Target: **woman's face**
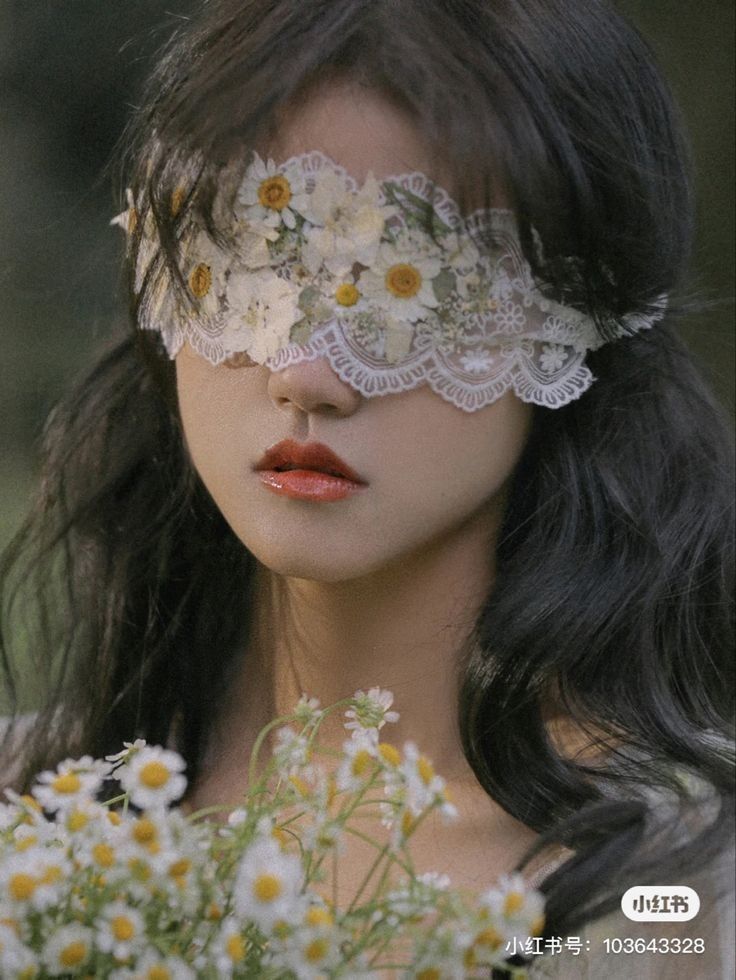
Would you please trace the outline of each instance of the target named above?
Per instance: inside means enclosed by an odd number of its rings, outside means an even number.
[[[211,364],[186,345],[176,359],[178,396],[185,437],[194,466],[227,521],[244,545],[266,566],[283,575],[333,582],[367,575],[415,557],[478,524],[478,533],[492,533],[500,518],[504,490],[527,441],[533,409],[511,392],[473,414],[461,411],[424,386],[401,394],[366,398],[340,380],[324,359],[297,364],[275,373],[260,365],[238,367]],[[277,141],[266,148],[276,160],[314,149],[322,150],[361,182],[370,170],[378,177],[418,169],[446,185],[406,115],[380,96],[356,87],[334,85],[317,92],[296,112],[284,116]],[[361,480],[343,496],[308,480],[305,486],[256,471],[266,452],[285,440],[307,448],[318,443],[334,452]]]

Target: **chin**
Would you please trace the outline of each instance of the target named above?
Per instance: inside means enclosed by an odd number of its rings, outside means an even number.
[[[239,538],[261,565],[280,576],[329,583],[335,583],[360,578],[381,568],[386,560],[375,554],[361,554],[358,548],[346,548],[344,541],[341,547],[334,547],[324,538],[316,543],[279,540],[275,537],[267,540],[261,534],[256,541],[249,535],[241,535],[234,529]]]

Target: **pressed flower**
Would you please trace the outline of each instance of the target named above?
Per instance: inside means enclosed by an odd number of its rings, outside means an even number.
[[[298,168],[278,165],[272,160],[264,160],[256,152],[237,193],[237,200],[247,223],[256,227],[277,228],[282,224],[288,229],[295,229],[297,217],[307,206],[308,197],[306,193],[304,176]]]

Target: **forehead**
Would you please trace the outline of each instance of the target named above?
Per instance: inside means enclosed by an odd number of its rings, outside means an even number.
[[[338,163],[361,183],[370,171],[378,179],[394,174],[420,171],[442,186],[448,187],[449,174],[434,157],[409,113],[391,100],[372,89],[351,81],[330,81],[313,86],[296,102],[282,110],[276,122],[275,133],[263,148],[266,155],[279,160],[318,149]]]

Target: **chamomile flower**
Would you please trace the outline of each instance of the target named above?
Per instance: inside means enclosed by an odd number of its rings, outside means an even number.
[[[143,949],[145,942],[145,925],[141,912],[122,901],[116,901],[111,903],[102,910],[96,923],[96,946],[103,952],[112,954],[115,959],[123,962]]]
[[[73,923],[59,927],[46,942],[43,952],[43,961],[50,976],[64,976],[77,975],[83,971],[89,963],[93,950],[93,944],[94,932],[89,928],[78,923]]]
[[[442,271],[442,260],[438,251],[431,251],[426,242],[407,232],[399,236],[396,242],[384,242],[380,247],[371,268],[361,273],[359,284],[362,294],[380,308],[398,319],[414,323],[425,318],[439,304],[431,282]]]
[[[335,774],[335,779],[338,790],[352,792],[360,790],[374,773],[378,767],[377,756],[377,740],[372,729],[365,730],[359,729],[353,733],[352,737],[343,743],[343,756]]]
[[[488,890],[479,897],[481,907],[485,907],[492,920],[499,924],[503,923],[504,934],[506,939],[516,936],[521,940],[530,935],[536,935],[541,932],[544,924],[544,900],[542,895],[528,885],[520,873],[500,876],[497,887]]]
[[[310,697],[303,692],[294,710],[297,722],[304,726],[313,724],[321,718],[323,713],[320,707],[320,700],[315,697]]]
[[[13,929],[0,923],[0,975],[7,980],[31,980],[40,974],[40,964],[37,957],[19,938]]]
[[[235,919],[228,917],[223,922],[209,949],[210,958],[217,970],[217,976],[230,978],[234,971],[241,969],[248,952],[249,942],[243,935],[243,930]]]
[[[90,799],[98,792],[104,779],[109,775],[111,767],[106,762],[95,760],[90,756],[84,756],[79,759],[67,759],[59,764],[55,772],[45,771],[38,775],[36,784],[32,789],[32,795],[44,809],[52,813],[62,809],[72,808],[81,801]]]
[[[289,775],[293,774],[307,763],[309,755],[308,741],[306,737],[297,733],[294,729],[287,725],[278,729],[275,734],[276,742],[273,752],[273,756],[279,770]]]
[[[154,949],[149,949],[142,955],[133,969],[119,971],[116,975],[116,980],[154,980],[196,980],[196,975],[193,969],[180,957],[173,955],[163,955]]]
[[[304,212],[308,205],[309,197],[306,191],[304,175],[296,166],[287,166],[277,165],[272,159],[264,160],[255,152],[252,161],[247,170],[237,194],[237,201],[242,209],[245,220],[251,225],[272,229],[276,229],[282,224],[288,229],[295,229],[297,214]]]
[[[353,696],[353,705],[345,712],[345,716],[348,720],[344,725],[345,729],[355,731],[368,730],[377,739],[379,730],[388,722],[392,723],[398,721],[400,716],[398,712],[389,710],[393,702],[393,694],[389,691],[375,687],[366,692],[359,690]]]
[[[132,756],[117,770],[116,775],[125,791],[129,794],[132,804],[145,810],[165,807],[181,797],[186,787],[186,779],[182,774],[186,764],[178,753],[158,747],[145,747]]]
[[[251,919],[265,931],[269,931],[280,921],[292,921],[303,903],[300,895],[304,882],[304,877],[300,859],[296,855],[284,853],[279,845],[272,837],[262,837],[249,846],[240,861],[233,888],[233,904],[238,915],[245,919]]]

